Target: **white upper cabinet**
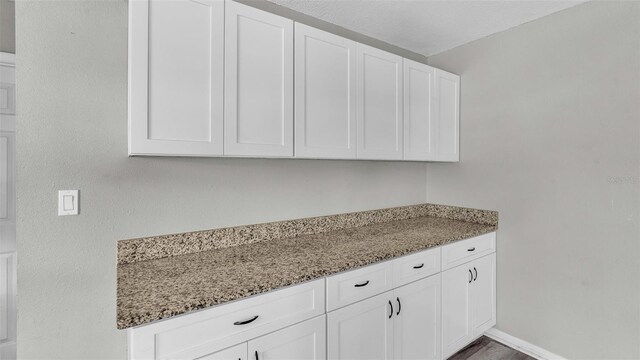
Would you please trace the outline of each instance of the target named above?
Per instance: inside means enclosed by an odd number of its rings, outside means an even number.
[[[156,0],[138,0],[129,2],[129,154],[134,155],[214,156],[223,154],[223,84],[224,4],[221,0],[176,1]]]
[[[402,89],[402,57],[362,44],[357,44],[357,107],[357,158],[362,159],[391,160],[401,160],[403,156],[403,148]]]
[[[402,57],[230,0],[137,0],[129,2],[129,155],[263,157],[294,157],[298,158],[433,161],[459,162],[459,107],[460,77]]]
[[[356,42],[301,24],[295,23],[295,157],[318,158],[333,158],[352,159],[356,158]]]
[[[427,65],[404,59],[404,160],[414,160],[423,161],[436,159],[436,148],[437,120],[434,115],[432,103],[435,95],[435,69]]]
[[[435,100],[433,104],[435,117],[438,123],[437,151],[436,161],[447,161],[454,162],[459,161],[459,107],[460,85],[460,77],[439,69],[435,69]]]
[[[287,157],[293,156],[293,21],[282,17],[231,1],[227,1],[225,20],[225,91],[224,154],[230,156]]]
[[[459,161],[459,76],[419,63],[404,58],[404,160],[429,161],[443,161],[454,162]]]

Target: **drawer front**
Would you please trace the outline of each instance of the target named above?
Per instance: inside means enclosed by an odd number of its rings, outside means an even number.
[[[142,340],[137,342],[138,348],[132,348],[132,358],[174,359],[179,358],[197,358],[239,343],[319,315],[324,314],[324,278],[222,305],[195,313],[177,317],[161,322],[132,329],[131,337]],[[144,356],[147,351],[153,351],[155,356]]]
[[[386,261],[381,263],[327,277],[326,287],[327,301],[327,311],[331,311],[336,309],[392,289],[392,261]]]
[[[495,252],[496,248],[496,233],[494,232],[475,237],[467,240],[460,241],[447,245],[442,248],[442,271],[465,263],[488,254]]]
[[[395,288],[440,272],[441,266],[441,252],[440,247],[431,249],[401,257],[393,260],[393,287]]]

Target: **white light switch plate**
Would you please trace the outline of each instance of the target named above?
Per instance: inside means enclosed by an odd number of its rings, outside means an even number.
[[[78,190],[60,190],[58,193],[58,216],[74,215],[78,215],[79,200],[78,197]]]

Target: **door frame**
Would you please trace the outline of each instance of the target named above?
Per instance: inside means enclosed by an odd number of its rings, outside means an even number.
[[[5,180],[3,185],[6,186],[6,197],[0,206],[6,206],[6,215],[0,219],[0,266],[3,274],[0,283],[3,287],[0,299],[6,307],[6,314],[0,314],[0,321],[6,321],[6,324],[0,324],[0,360],[16,359],[17,329],[17,309],[16,305],[17,285],[17,252],[15,231],[16,223],[15,198],[15,167],[16,153],[15,149],[16,129],[16,105],[15,54],[0,52],[0,89],[5,91],[0,92],[0,96],[7,95],[0,103],[7,106],[0,108],[0,151],[5,153],[0,155],[0,166],[5,166],[4,171],[0,171]]]

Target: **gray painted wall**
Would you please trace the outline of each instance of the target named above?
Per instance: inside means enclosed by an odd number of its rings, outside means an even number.
[[[589,2],[429,58],[430,63],[461,75],[461,161],[458,165],[428,164],[427,199],[431,202],[494,209],[500,211],[500,229],[498,233],[498,329],[571,359],[640,359],[640,124],[640,2]]]
[[[21,359],[60,359],[126,358],[125,332],[116,330],[116,276],[115,245],[117,240],[152,235],[420,203],[426,199],[426,164],[350,161],[165,158],[127,158],[127,3],[121,0],[109,1],[21,1],[16,3],[19,64],[17,71],[19,111],[17,151],[18,262],[18,354]],[[56,217],[58,189],[80,189],[81,216]]]
[[[14,1],[4,0],[0,0],[0,52],[15,53],[15,5]]]

